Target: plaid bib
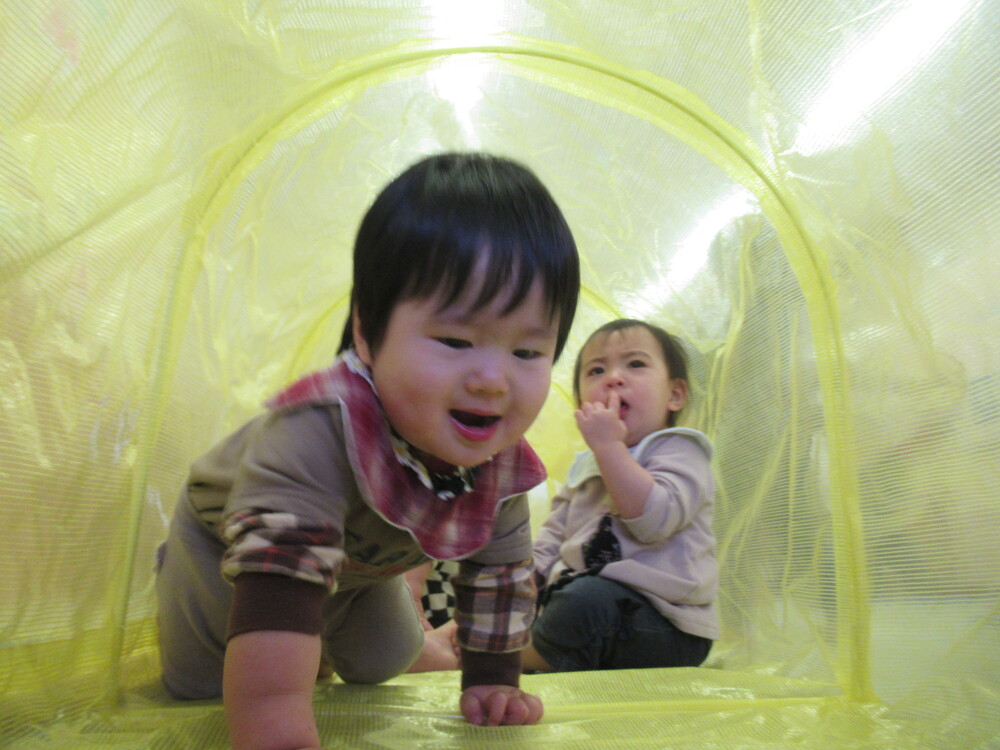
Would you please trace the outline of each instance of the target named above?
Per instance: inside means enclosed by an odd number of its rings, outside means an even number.
[[[501,503],[534,487],[547,478],[543,464],[524,438],[475,469],[473,485],[453,499],[444,500],[426,482],[419,469],[400,461],[391,428],[385,416],[366,367],[354,352],[347,352],[338,358],[331,367],[305,376],[266,402],[268,409],[279,410],[309,405],[340,404],[349,460],[362,496],[367,504],[387,522],[410,533],[427,556],[441,560],[465,558],[491,541],[495,518]]]

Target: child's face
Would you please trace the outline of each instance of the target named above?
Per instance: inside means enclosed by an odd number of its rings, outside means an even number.
[[[581,358],[579,389],[581,402],[595,402],[607,406],[612,392],[616,390],[621,400],[619,416],[625,423],[627,431],[625,442],[630,448],[649,434],[667,426],[669,412],[682,409],[688,395],[685,380],[671,378],[661,345],[648,330],[639,325],[596,337],[585,345]]]
[[[503,317],[507,297],[503,294],[472,315],[468,311],[478,289],[476,284],[451,307],[439,311],[440,298],[410,299],[395,306],[380,348],[372,353],[355,322],[355,340],[359,356],[370,368],[386,416],[399,435],[416,448],[419,456],[431,470],[443,471],[456,466],[474,467],[518,441],[536,418],[548,393],[559,321],[547,319],[541,284],[537,281],[519,307]]]

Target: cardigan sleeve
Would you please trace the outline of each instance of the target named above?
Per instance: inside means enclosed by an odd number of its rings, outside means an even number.
[[[654,484],[647,497],[642,514],[636,518],[620,520],[638,542],[645,544],[651,544],[667,539],[688,526],[697,516],[703,503],[712,496],[714,486],[709,457],[698,443],[681,435],[666,435],[650,445],[640,458],[640,462],[653,476]]]
[[[566,525],[570,504],[570,489],[565,485],[558,490],[552,501],[550,512],[541,526],[533,544],[533,565],[536,576],[543,581],[548,579],[553,568],[560,558],[561,548],[566,538]]]

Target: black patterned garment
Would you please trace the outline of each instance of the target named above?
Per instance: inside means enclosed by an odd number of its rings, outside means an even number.
[[[454,617],[455,601],[454,589],[449,581],[450,577],[458,572],[459,561],[435,561],[427,577],[425,591],[422,597],[422,602],[425,616],[432,627],[438,628]]]
[[[622,560],[620,543],[612,530],[612,515],[605,513],[601,519],[597,530],[594,534],[582,547],[582,553],[587,570],[600,568],[609,563]]]

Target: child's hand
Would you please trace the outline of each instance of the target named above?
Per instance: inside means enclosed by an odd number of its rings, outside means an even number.
[[[460,702],[461,711],[467,720],[472,724],[489,726],[534,724],[543,716],[543,707],[540,699],[517,688],[505,685],[481,685],[467,688],[463,691]]]
[[[596,451],[599,447],[613,443],[619,443],[625,440],[627,433],[627,426],[620,416],[621,401],[617,391],[611,391],[607,405],[596,402],[584,402],[575,414],[578,427],[587,444],[591,449]]]

